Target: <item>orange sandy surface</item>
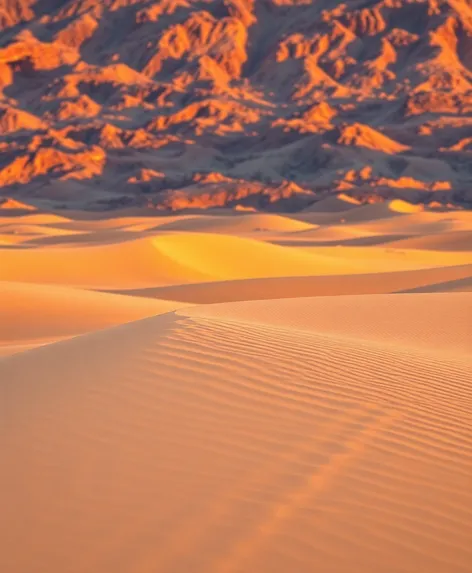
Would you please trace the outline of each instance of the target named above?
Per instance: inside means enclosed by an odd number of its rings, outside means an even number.
[[[471,573],[472,556],[472,212],[419,209],[402,201],[362,206],[341,201],[290,215],[245,212],[157,217],[145,211],[110,216],[73,212],[0,215],[0,508],[0,571],[7,573],[313,573]]]

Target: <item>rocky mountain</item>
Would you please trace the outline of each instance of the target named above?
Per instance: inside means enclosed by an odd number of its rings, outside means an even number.
[[[74,208],[103,209],[131,205],[151,205],[162,211],[218,206],[294,211],[338,192],[364,203],[397,196],[412,202],[472,206],[472,0],[135,0],[0,0],[0,196],[14,201]]]

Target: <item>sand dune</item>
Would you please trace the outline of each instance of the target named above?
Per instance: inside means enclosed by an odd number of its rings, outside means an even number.
[[[472,276],[464,277],[464,278],[440,282],[417,287],[408,289],[403,292],[407,293],[423,293],[446,292],[472,292]]]
[[[468,281],[472,280],[472,264],[448,267],[380,273],[345,275],[335,275],[308,277],[276,277],[220,281],[139,289],[125,289],[114,292],[131,296],[155,297],[159,299],[180,301],[191,304],[205,304],[254,300],[294,298],[302,298],[318,296],[377,294],[386,294],[419,289],[419,292],[429,292],[442,292],[442,284],[445,292],[449,291],[451,285],[455,284],[458,291],[461,291],[461,284],[467,290]]]
[[[373,232],[404,233],[419,235],[442,233],[448,231],[455,231],[470,230],[472,223],[472,219],[469,212],[454,211],[454,212],[437,213],[433,212],[425,212],[410,214],[399,215],[388,220],[383,219],[361,222],[360,227],[365,230]]]
[[[472,129],[472,12],[470,0],[178,0],[119,0],[101,1],[0,0],[0,541],[0,573],[472,573]]]
[[[315,331],[320,335],[333,336],[358,342],[367,341],[380,347],[393,346],[414,352],[420,349],[437,357],[443,354],[457,356],[472,362],[470,355],[470,343],[472,339],[472,326],[470,319],[472,312],[472,296],[468,293],[438,294],[418,297],[385,295],[371,296],[341,296],[317,301],[312,299],[303,300],[289,299],[279,304],[280,311],[275,311],[273,302],[247,301],[231,304],[202,306],[182,311],[189,316],[199,316],[221,320],[236,320],[244,324],[259,324],[292,328],[298,331],[313,330],[316,323]],[[408,330],[403,329],[404,317],[414,313],[415,319],[411,323]],[[435,327],[440,323],[454,324],[454,330],[444,329],[436,331]]]
[[[182,305],[178,303],[140,298],[124,297],[117,295],[86,291],[64,287],[8,282],[0,282],[0,297],[2,301],[0,328],[0,354],[5,354],[29,347],[50,342],[55,340],[104,328],[112,325],[125,323],[142,318],[167,312]]]
[[[157,249],[152,239],[138,239],[125,242],[93,246],[82,246],[30,249],[12,252],[7,250],[0,253],[0,262],[4,269],[2,279],[7,280],[25,282],[51,283],[65,285],[104,288],[117,286],[126,287],[146,286],[174,282],[185,282],[212,279],[210,275],[182,266]]]
[[[463,231],[470,230],[472,226],[471,211],[453,211],[435,212],[425,211],[414,213],[395,213],[390,211],[388,207],[375,205],[365,205],[350,211],[351,215],[346,217],[327,213],[298,213],[292,216],[300,220],[324,227],[337,226],[346,226],[351,232],[396,235],[394,234],[419,235],[442,233],[448,231]],[[317,230],[307,231],[307,234],[315,234]]]
[[[322,253],[315,257],[310,254],[236,236],[193,233],[159,235],[155,237],[97,246],[82,246],[0,251],[0,263],[3,267],[2,279],[14,281],[50,283],[99,288],[134,288],[161,284],[195,282],[218,279],[229,279],[271,276],[336,274],[345,273],[347,269],[361,272],[363,268],[354,261],[339,262],[335,257],[326,256]]]
[[[364,300],[351,297],[228,304],[183,310],[41,348],[0,361],[1,446],[4,468],[0,476],[2,507],[0,566],[11,573],[33,571],[39,561],[51,571],[89,572],[118,571],[125,573],[151,571],[239,572],[253,570],[269,573],[296,570],[415,572],[468,572],[471,563],[472,499],[468,485],[472,469],[470,358],[466,344],[472,342],[464,311],[472,302],[469,295],[386,295]],[[405,336],[405,322],[413,329]]]
[[[350,210],[346,217],[327,213],[296,213],[295,217],[305,222],[311,222],[315,227],[282,238],[282,242],[309,240],[320,243],[335,242],[345,244],[349,241],[357,241],[359,245],[398,241],[398,246],[402,247],[404,238],[407,244],[413,239],[418,242],[418,246],[422,249],[422,241],[431,243],[431,249],[437,244],[439,250],[455,251],[451,234],[444,235],[445,232],[468,233],[472,231],[472,219],[469,212],[455,211],[435,212],[425,211],[418,207],[396,200],[388,204],[366,205]],[[458,235],[459,250],[466,250],[463,245],[462,236]],[[450,241],[450,247],[443,248],[441,240]],[[434,236],[437,240],[435,244]]]
[[[472,251],[472,230],[464,230],[462,231],[451,231],[447,233],[442,233],[432,234],[424,236],[404,239],[390,243],[389,247],[411,249],[423,249],[428,250],[456,252],[461,251]]]
[[[157,229],[162,230],[196,231],[199,232],[217,232],[225,234],[254,233],[254,232],[275,231],[284,233],[291,232],[302,231],[315,228],[312,224],[294,219],[286,215],[275,215],[262,213],[238,215],[233,214],[228,216],[203,215],[192,217],[191,219],[179,217],[172,221],[159,224]]]
[[[384,202],[364,205],[347,195],[341,194],[335,196],[331,196],[323,200],[317,202],[304,210],[304,213],[316,213],[321,215],[326,214],[335,213],[342,216],[345,214],[352,220],[366,220],[391,216],[398,214],[408,214],[422,212],[424,208],[422,205],[416,205],[400,199],[394,199]]]
[[[324,224],[304,230],[286,235],[281,239],[288,244],[294,244],[297,242],[301,243],[311,241],[314,243],[323,242],[343,243],[347,240],[358,238],[367,238],[376,235],[367,230],[350,225]]]
[[[0,241],[9,244],[14,244],[28,246],[28,243],[50,243],[54,244],[74,240],[80,233],[45,226],[27,225],[20,226],[12,225],[0,227]]]
[[[28,225],[52,225],[68,223],[71,222],[69,218],[62,215],[51,213],[32,213],[13,218],[10,216],[0,216],[0,225],[11,224],[14,222],[16,223]]]
[[[459,212],[396,214],[393,218],[365,219],[361,214],[366,210],[379,212],[377,204],[353,208],[350,212],[360,211],[361,215],[342,225],[319,221],[317,214],[289,216],[251,214],[216,216],[187,216],[144,218],[134,217],[122,218],[114,223],[108,219],[85,221],[68,219],[59,215],[27,215],[14,222],[10,217],[3,227],[2,244],[29,248],[0,250],[1,279],[17,282],[45,283],[97,289],[134,289],[213,281],[275,277],[361,274],[463,265],[472,262],[471,251],[464,242],[472,231],[472,221]],[[41,217],[35,224],[25,223],[32,217]],[[389,205],[380,207],[391,213]]]
[[[469,264],[472,262],[472,253],[468,251],[427,250],[417,249],[395,248],[388,244],[368,246],[326,246],[322,248],[318,246],[304,248],[303,251],[316,255],[323,251],[325,256],[340,260],[355,260],[360,268],[364,268],[368,272],[384,272],[426,268],[441,267]]]
[[[328,572],[333,573],[469,573],[472,560],[472,497],[469,478],[472,474],[472,253],[469,243],[472,221],[467,211],[418,211],[403,203],[355,205],[348,211],[304,212],[285,215],[227,212],[157,216],[125,210],[117,214],[41,212],[0,218],[0,448],[3,462],[0,474],[0,572],[105,573],[244,573]]]
[[[329,210],[325,212],[321,210],[314,209],[310,211],[303,211],[304,219],[313,222],[318,220],[322,221],[326,224],[330,222],[356,223],[368,221],[394,218],[405,215],[404,211],[393,209],[390,205],[389,201],[384,203],[368,204],[357,206],[353,204],[349,205],[348,209],[340,211],[333,211]]]

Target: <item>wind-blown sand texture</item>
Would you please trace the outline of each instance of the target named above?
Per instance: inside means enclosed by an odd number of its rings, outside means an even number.
[[[0,571],[7,573],[290,573],[470,573],[472,561],[472,213],[458,210],[420,210],[386,202],[337,211],[331,206],[289,215],[233,213],[157,217],[136,211],[108,217],[77,212],[9,214],[0,217],[0,508]]]

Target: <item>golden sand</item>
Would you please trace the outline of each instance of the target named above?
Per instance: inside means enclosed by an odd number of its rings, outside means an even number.
[[[461,211],[431,212],[395,205],[351,206],[342,224],[335,209],[288,215],[249,214],[142,217],[135,213],[114,218],[40,214],[0,218],[0,300],[0,448],[2,459],[0,478],[0,570],[9,573],[184,573],[276,573],[321,571],[335,573],[469,573],[472,560],[472,356],[472,283],[471,218]]]

